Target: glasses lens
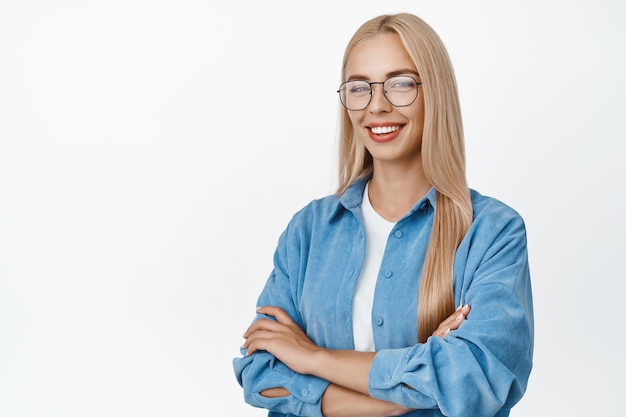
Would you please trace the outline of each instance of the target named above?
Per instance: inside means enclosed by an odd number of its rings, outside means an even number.
[[[341,102],[348,110],[362,110],[368,106],[371,96],[371,86],[366,82],[357,80],[355,81],[350,81],[343,83],[339,91]]]
[[[416,80],[409,76],[399,76],[395,77],[391,77],[384,82],[384,93],[390,103],[397,107],[408,106],[414,102],[417,96],[418,90],[417,88],[418,84]]]

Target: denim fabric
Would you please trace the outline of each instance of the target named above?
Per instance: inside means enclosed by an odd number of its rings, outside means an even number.
[[[420,416],[507,417],[510,409],[524,394],[532,365],[533,339],[533,310],[524,221],[514,210],[499,201],[471,190],[475,220],[457,251],[454,266],[454,291],[456,305],[469,304],[472,310],[461,326],[444,338],[432,337],[424,344],[417,344],[417,305],[420,277],[436,208],[436,192],[433,188],[390,232],[376,286],[372,317],[376,354],[369,376],[369,392],[372,397],[401,404],[418,410],[405,415]],[[313,201],[294,216],[279,240],[274,259],[274,268],[258,300],[258,305],[279,305],[301,326],[316,344],[331,349],[353,349],[352,328],[352,299],[365,255],[365,240],[361,209],[361,197],[367,178],[356,182],[341,198],[333,195]],[[270,416],[321,416],[321,397],[329,382],[316,377],[295,373],[267,352],[259,352],[249,357],[243,355],[233,361],[236,376],[248,404],[270,410]],[[260,396],[260,392],[271,387],[285,387],[291,396],[271,399]]]

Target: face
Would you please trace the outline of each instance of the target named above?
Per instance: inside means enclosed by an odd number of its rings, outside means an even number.
[[[424,116],[423,94],[419,85],[417,98],[411,105],[404,107],[394,107],[383,94],[383,86],[375,83],[372,87],[373,95],[369,104],[364,110],[348,111],[357,138],[368,150],[373,157],[375,171],[378,164],[413,164],[421,161],[421,150]],[[385,34],[362,42],[353,49],[348,58],[345,70],[347,80],[364,80],[370,82],[381,82],[392,76],[399,75],[408,75],[420,82],[416,67],[404,48],[398,36],[394,34]]]

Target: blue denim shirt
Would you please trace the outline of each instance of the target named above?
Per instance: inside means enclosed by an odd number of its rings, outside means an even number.
[[[497,200],[471,191],[474,214],[473,224],[457,250],[454,265],[454,294],[456,305],[469,304],[472,310],[460,327],[444,338],[430,337],[426,343],[417,343],[417,306],[420,277],[436,208],[436,192],[433,188],[395,226],[389,235],[376,286],[372,314],[372,321],[376,353],[369,375],[369,392],[372,397],[417,409],[405,416],[453,416],[474,417],[509,416],[509,410],[524,394],[532,365],[533,339],[533,311],[524,222],[514,210]],[[295,215],[281,236],[274,257],[274,268],[258,300],[258,305],[279,305],[293,318],[316,344],[331,349],[353,349],[352,315],[352,299],[365,257],[365,239],[361,208],[362,193],[367,179],[356,181],[340,198],[334,195],[313,201]],[[249,357],[243,356],[233,360],[237,380],[243,387],[245,400],[252,405],[270,410],[269,416],[321,416],[321,397],[329,382],[314,376],[295,373],[267,352],[258,352]],[[292,395],[282,398],[264,398],[259,392],[272,387],[285,387]]]

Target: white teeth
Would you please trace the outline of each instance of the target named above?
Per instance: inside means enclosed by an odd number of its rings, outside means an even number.
[[[384,127],[372,127],[371,130],[374,134],[385,134],[393,132],[399,129],[401,127],[399,126],[386,126]]]

